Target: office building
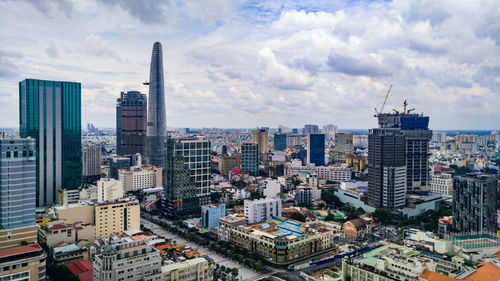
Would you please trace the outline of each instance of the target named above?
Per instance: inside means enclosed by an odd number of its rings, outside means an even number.
[[[274,150],[278,151],[282,151],[286,150],[287,144],[287,135],[285,134],[275,134],[274,137]]]
[[[36,242],[36,235],[37,227],[35,223],[36,193],[36,143],[34,139],[26,138],[28,139],[0,139],[0,244],[0,248],[12,247],[20,245],[23,240],[29,242]]]
[[[147,111],[147,96],[137,91],[129,91],[127,92],[121,92],[116,105],[116,153],[119,155],[126,155],[140,153],[141,155],[145,155],[146,137]]]
[[[334,162],[337,163],[344,163],[346,160],[347,156],[352,155],[353,153],[353,134],[351,133],[337,133],[336,135],[334,153]]]
[[[399,129],[371,129],[369,137],[368,164],[368,204],[375,208],[399,208],[404,206],[406,193],[406,185],[402,193],[400,184],[402,178],[406,179],[405,173],[401,173],[401,167],[405,167],[405,141],[404,136]],[[400,193],[394,194],[393,191],[397,191]]]
[[[27,79],[19,83],[20,117],[20,137],[25,138],[30,137],[36,140],[36,160],[37,170],[36,175],[37,193],[36,202],[37,206],[47,206],[55,203],[57,190],[64,188],[69,189],[78,189],[81,183],[82,168],[81,147],[81,83]]]
[[[268,198],[264,198],[266,199],[246,200],[244,202],[244,214],[248,222],[248,224],[252,224],[265,221],[272,217],[281,217],[282,211],[282,205],[280,199]]]
[[[209,281],[213,280],[213,273],[212,275],[213,266],[211,266],[207,259],[200,257],[196,258],[163,266],[161,269],[163,276],[162,280],[171,281],[181,280],[186,281]]]
[[[42,248],[36,243],[33,244],[5,249],[0,249],[0,263],[1,267],[0,274],[0,280],[8,280],[31,281],[46,280],[46,258],[47,256]]]
[[[164,84],[163,63],[162,46],[160,42],[155,42],[153,48],[150,69],[149,93],[148,100],[147,127],[146,136],[146,163],[163,168],[165,168],[165,147],[167,135],[166,114],[165,101]]]
[[[257,175],[259,170],[259,148],[257,143],[243,143],[241,146],[241,170],[242,172],[246,172],[252,175]]]
[[[87,145],[82,147],[82,158],[83,162],[82,165],[83,169],[82,171],[82,175],[87,182],[92,182],[100,178],[101,174],[101,147],[93,144]]]
[[[304,127],[303,132],[304,135],[313,134],[317,134],[319,133],[319,129],[318,125],[308,124],[307,123]]]
[[[325,135],[326,140],[332,141],[330,140],[335,140],[336,135],[338,130],[338,128],[336,125],[332,124],[328,124],[328,125],[323,126],[323,132]]]
[[[95,256],[93,264],[93,280],[98,281],[121,281],[146,280],[150,281],[155,280],[164,280],[161,271],[161,258],[159,252],[151,246],[146,244],[144,240],[140,240],[136,241],[128,237],[119,240],[110,242],[108,245],[103,246]]]
[[[218,234],[218,239],[223,241],[230,242],[231,242],[231,230],[237,226],[242,225],[246,225],[247,221],[243,214],[232,214],[227,216],[226,216],[219,219]]]
[[[237,156],[222,156],[218,157],[219,162],[218,163],[218,170],[222,173],[220,174],[226,175],[231,171],[236,168],[240,169],[240,157],[239,155]]]
[[[253,142],[258,144],[259,153],[261,154],[265,154],[269,152],[269,131],[266,129],[257,129],[252,132],[252,140]]]
[[[212,228],[217,228],[219,223],[219,219],[225,216],[226,216],[226,206],[223,202],[222,204],[218,204],[208,205],[202,206],[201,213],[202,228],[208,229],[214,227]]]
[[[289,146],[293,147],[298,146],[302,146],[304,143],[303,138],[301,135],[295,134],[288,134],[286,137],[286,145]]]
[[[452,207],[453,213],[453,227],[454,231],[462,233],[471,232],[477,232],[481,233],[492,232],[496,232],[497,228],[496,195],[497,183],[494,176],[477,173],[476,175],[472,173],[460,177],[456,177],[453,181],[453,203]]]
[[[321,166],[325,165],[325,135],[323,134],[308,134],[307,137],[307,164],[314,164],[317,166]]]
[[[451,174],[443,173],[441,174],[435,174],[432,179],[431,186],[431,192],[435,194],[448,195],[453,195],[453,180]]]
[[[105,239],[109,238],[111,234],[121,233],[131,228],[140,229],[140,207],[138,201],[126,201],[122,202],[115,202],[100,204],[96,205],[94,211],[95,215],[96,237],[101,237]]]
[[[97,188],[97,202],[111,202],[124,197],[124,192],[123,187],[121,182],[115,179],[111,178],[101,178],[96,182]]]
[[[168,216],[199,214],[200,210],[200,206],[205,205],[210,203],[210,143],[205,136],[190,136],[186,137],[169,138],[167,143],[166,166],[166,177],[165,186],[169,209]]]
[[[119,170],[122,169],[130,169],[131,165],[131,160],[129,157],[113,156],[109,159],[110,173],[110,177],[115,179],[119,179]]]
[[[118,173],[119,175],[118,177],[121,184],[124,192],[140,190],[148,188],[161,187],[162,185],[162,168],[149,165],[144,165],[142,166],[136,166],[129,169],[120,169]]]

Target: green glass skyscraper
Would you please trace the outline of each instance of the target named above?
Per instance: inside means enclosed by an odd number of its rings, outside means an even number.
[[[43,80],[27,79],[19,83],[20,117],[20,134],[22,138],[30,137],[36,139],[36,184],[37,206],[47,206],[56,202],[57,190],[62,189],[76,189],[80,186],[82,170],[81,147],[81,84],[76,82],[49,81]]]

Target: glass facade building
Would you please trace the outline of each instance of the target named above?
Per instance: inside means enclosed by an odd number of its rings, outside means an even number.
[[[308,134],[307,137],[307,164],[309,164],[313,163],[317,166],[324,166],[325,164],[325,135],[323,134]]]
[[[139,153],[144,156],[146,141],[147,108],[147,96],[137,91],[129,91],[127,92],[121,92],[120,96],[117,100],[116,111],[116,150],[118,155],[129,155]]]
[[[57,189],[78,189],[81,183],[82,167],[81,132],[81,84],[76,82],[49,81],[43,80],[27,79],[19,83],[20,117],[20,137],[25,138],[30,137],[36,139],[36,200],[37,206],[47,206],[56,202]]]
[[[257,143],[243,143],[241,146],[241,171],[243,172],[247,172],[252,175],[257,175],[259,170],[259,147]]]
[[[287,142],[286,144],[287,136],[286,134],[275,134],[274,137],[274,150],[281,151],[282,151],[286,150]]]
[[[35,224],[36,190],[36,151],[35,149],[36,143],[34,139],[0,139],[0,230],[32,226]]]

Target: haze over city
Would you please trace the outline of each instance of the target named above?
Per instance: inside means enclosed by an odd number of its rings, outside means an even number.
[[[161,1],[4,1],[0,3],[1,38],[0,57],[0,127],[18,127],[18,82],[28,78],[82,82],[82,124],[92,123],[100,127],[115,127],[115,103],[121,91],[138,90],[147,94],[147,86],[141,85],[148,77],[151,44],[159,40],[164,46],[166,112],[169,127],[232,127],[237,128],[263,126],[276,127],[281,124],[291,127],[300,127],[307,123],[324,124],[335,122],[341,128],[367,129],[376,126],[373,108],[380,107],[390,84],[394,85],[385,110],[400,109],[406,98],[410,107],[431,117],[429,126],[434,129],[498,129],[500,125],[500,71],[498,15],[500,7],[497,1],[332,1]]]

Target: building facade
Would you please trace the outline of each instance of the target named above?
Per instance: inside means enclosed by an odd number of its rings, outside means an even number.
[[[259,168],[259,147],[257,143],[243,143],[241,146],[241,171],[243,172],[247,172],[252,175],[254,175],[258,174]]]
[[[115,179],[111,178],[101,178],[101,179],[97,181],[97,201],[100,202],[107,202],[114,201],[118,199],[123,198],[124,194],[124,192],[123,187],[121,182]]]
[[[131,160],[129,157],[113,156],[109,159],[110,173],[110,177],[115,179],[119,179],[119,173],[120,169],[130,169],[131,165]]]
[[[162,186],[162,168],[150,165],[144,165],[142,166],[131,167],[130,169],[120,169],[118,173],[118,178],[122,185],[124,192],[134,191],[149,188],[159,187]]]
[[[87,145],[82,147],[82,162],[83,160],[82,167],[83,167],[82,174],[83,177],[92,181],[97,180],[101,175],[101,147],[93,144]]]
[[[139,153],[143,156],[145,152],[146,140],[147,108],[147,96],[137,91],[129,91],[127,92],[121,92],[116,105],[116,153],[119,155],[127,155]]]
[[[167,265],[162,267],[163,280],[168,281],[175,281],[179,280],[188,281],[209,281],[213,280],[213,276],[212,272],[213,268],[210,263],[204,258],[193,258],[195,259],[188,260]]]
[[[78,189],[80,185],[82,172],[81,141],[81,83],[27,79],[19,83],[20,117],[20,137],[25,138],[30,137],[36,139],[36,187],[37,195],[36,200],[37,206],[45,206],[53,204],[56,200],[57,190],[64,188],[69,189]]]
[[[268,198],[263,199],[251,200],[244,200],[244,214],[249,224],[252,224],[265,221],[272,217],[281,217],[282,211],[282,205],[280,199]]]
[[[243,214],[233,214],[223,217],[219,218],[218,235],[219,240],[225,241],[227,242],[231,242],[231,230],[235,227],[239,226],[240,225],[246,225],[247,221]]]
[[[282,151],[286,150],[287,144],[286,139],[287,141],[287,135],[285,134],[275,134],[274,137],[274,150],[281,151]]]
[[[111,234],[121,233],[131,228],[140,229],[140,207],[138,201],[129,201],[125,202],[115,202],[95,205],[95,212],[96,237],[109,238]]]
[[[319,133],[319,129],[318,125],[311,124],[307,124],[304,126],[303,133],[305,135],[311,134],[315,134]]]
[[[452,174],[443,173],[441,174],[435,174],[432,179],[431,186],[431,192],[436,194],[449,195],[453,195],[453,179],[451,175]]]
[[[31,281],[46,280],[46,255],[43,249],[36,243],[28,245],[5,249],[0,250],[0,264],[2,268],[0,272],[0,280],[8,280]]]
[[[325,135],[323,134],[308,134],[307,137],[307,164],[314,164],[317,166],[321,166],[325,165]]]
[[[252,140],[253,142],[258,144],[258,146],[259,154],[263,154],[268,153],[269,149],[269,131],[266,129],[257,129],[252,132]]]
[[[219,219],[225,216],[226,216],[226,206],[223,202],[222,204],[218,204],[202,206],[201,212],[201,216],[202,228],[208,229],[214,227],[212,228],[217,228],[219,224]]]
[[[222,174],[226,175],[231,171],[236,168],[240,169],[240,156],[221,156],[217,159],[219,160],[218,165],[218,169],[221,173]]]

